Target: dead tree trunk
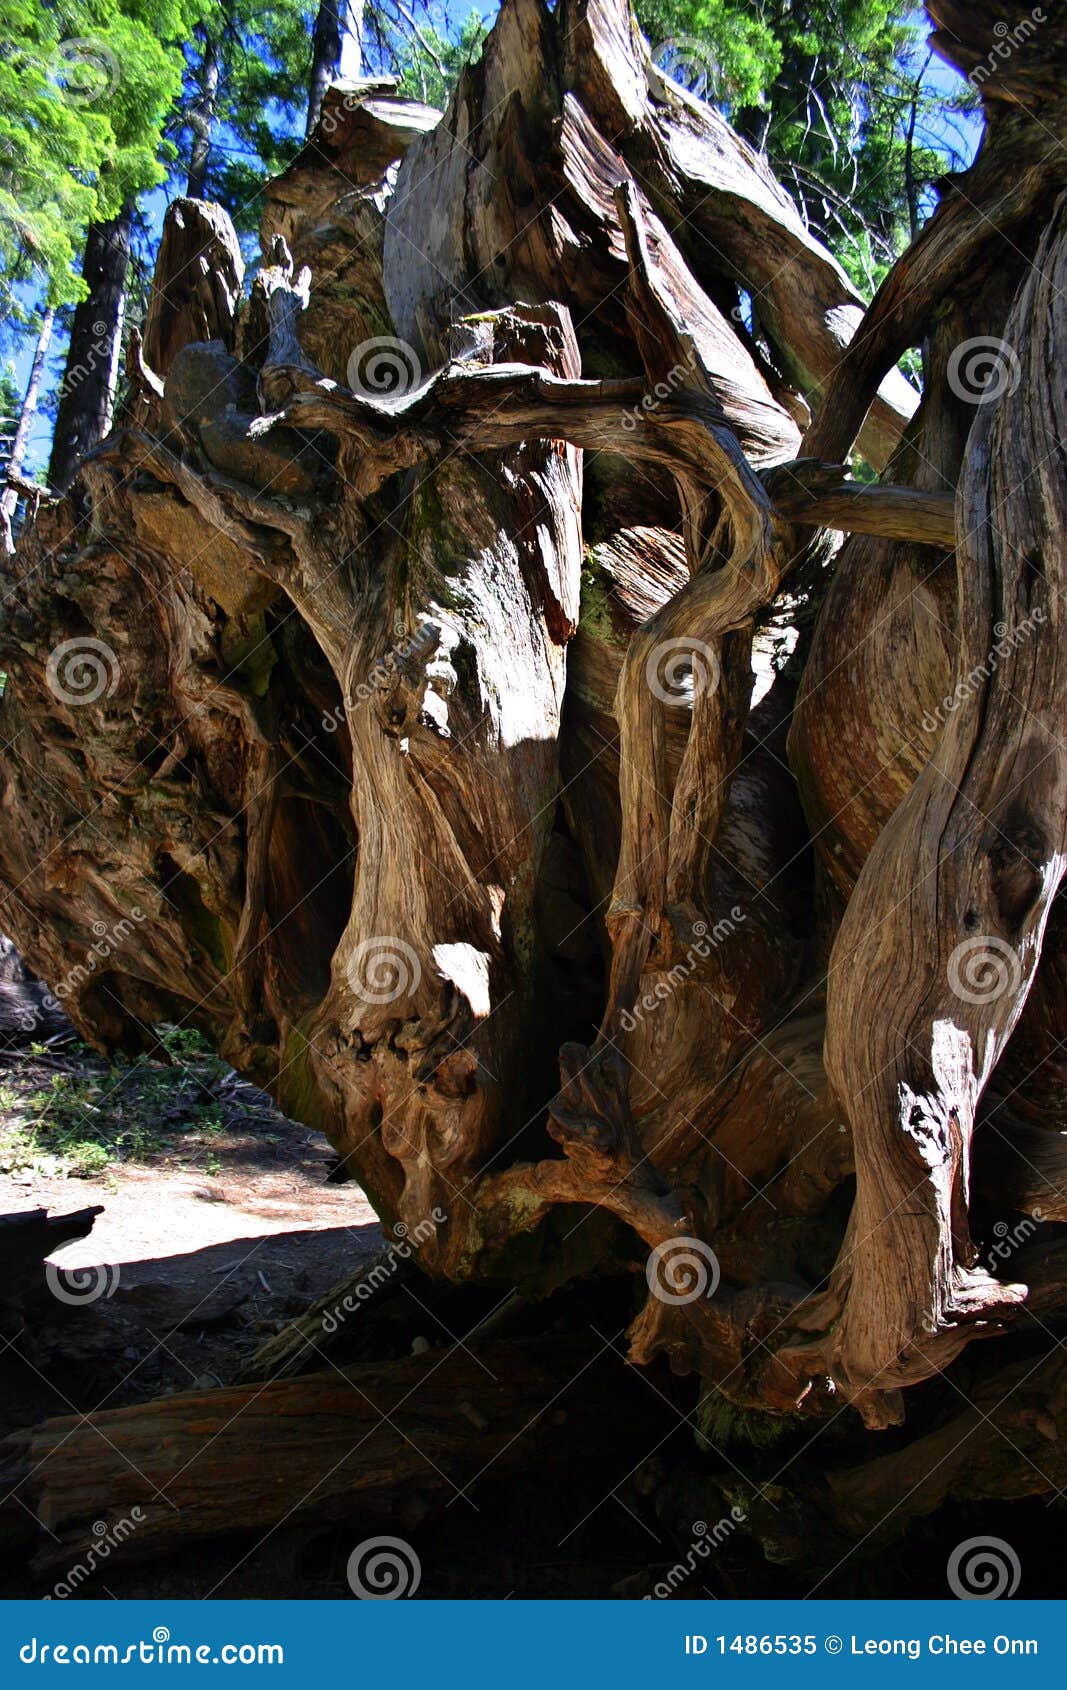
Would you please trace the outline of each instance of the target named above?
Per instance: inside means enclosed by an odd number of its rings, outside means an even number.
[[[320,0],[312,36],[312,59],[308,82],[308,105],[305,128],[306,137],[311,138],[321,114],[323,101],[327,88],[347,70],[350,75],[358,77],[361,69],[363,10],[362,0]]]
[[[214,127],[217,111],[222,60],[220,41],[210,26],[205,25],[197,34],[203,49],[196,79],[196,90],[185,114],[191,137],[186,193],[189,198],[201,199],[205,197],[208,172],[211,160]],[[223,28],[229,22],[224,17]]]
[[[621,0],[506,0],[480,63],[465,72],[446,119],[382,89],[327,94],[315,141],[268,191],[263,268],[242,300],[238,248],[215,207],[173,208],[126,416],[81,471],[77,500],[44,511],[10,568],[29,611],[6,631],[0,919],[44,979],[72,981],[64,1004],[88,1038],[146,1046],[162,1018],[197,1026],[300,1119],[321,1128],[430,1275],[496,1281],[535,1295],[590,1271],[648,1276],[630,1354],[699,1375],[703,1404],[793,1420],[857,1407],[871,1429],[928,1410],[923,1385],[981,1336],[981,1378],[1015,1378],[1016,1349],[1065,1311],[1040,1250],[1025,1280],[995,1241],[1065,1217],[1062,874],[1067,846],[1064,404],[1066,21],[1027,31],[1018,5],[929,0],[937,50],[965,72],[984,66],[985,143],[866,310],[756,155],[717,115],[657,72]],[[819,617],[757,708],[752,708],[752,641],[787,604]],[[719,305],[739,289],[760,297],[758,344]],[[895,364],[922,341],[930,377],[920,403]],[[973,1196],[987,1148],[998,1153],[997,1206]],[[857,445],[882,479],[858,488],[841,467]],[[862,1479],[840,1484],[842,1531]]]
[[[111,424],[118,374],[134,212],[132,201],[112,220],[89,225],[81,273],[89,292],[75,309],[58,401],[49,470],[50,484],[60,492],[66,491],[80,458],[106,435]]]
[[[54,308],[49,304],[42,312],[38,336],[20,412],[5,468],[4,484],[0,494],[0,551],[6,556],[13,551],[13,526],[18,504],[22,468],[36,416],[41,386],[54,323]]]

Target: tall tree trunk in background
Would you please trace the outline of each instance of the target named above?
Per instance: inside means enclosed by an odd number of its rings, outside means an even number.
[[[983,68],[984,143],[866,308],[751,146],[656,70],[622,0],[504,0],[480,63],[465,70],[445,117],[393,94],[324,92],[320,136],[266,192],[261,270],[244,299],[238,241],[219,208],[183,199],[169,210],[135,389],[119,429],[81,472],[78,497],[42,511],[7,570],[27,617],[4,636],[0,922],[91,1040],[145,1049],[162,1021],[195,1027],[333,1146],[425,1275],[544,1296],[608,1281],[631,1310],[630,1359],[694,1376],[705,1519],[717,1489],[776,1560],[872,1550],[944,1499],[1051,1495],[1067,1482],[1067,1389],[1055,1326],[1067,1318],[1066,910],[1058,891],[1067,858],[1067,194],[1067,20],[1002,0],[927,0],[936,49],[963,73]],[[753,643],[797,609],[815,631],[753,707]],[[758,341],[731,313],[727,283],[760,300]],[[920,400],[896,366],[925,341],[929,379]],[[716,1443],[744,1437],[754,1496]],[[857,449],[881,478],[861,485],[842,470]],[[960,1432],[950,1404],[960,1388],[979,1409]],[[891,1520],[875,1532],[870,1510],[888,1494]],[[111,935],[86,967],[86,934]]]
[[[213,33],[209,32],[205,34],[203,52],[197,78],[197,92],[187,111],[187,123],[192,132],[192,141],[186,189],[186,196],[195,199],[205,199],[207,178],[211,155],[213,127],[217,109],[222,57],[219,41]]]
[[[43,312],[30,372],[5,472],[7,482],[0,497],[0,541],[7,556],[13,549],[12,526],[19,498],[18,487],[11,485],[21,474],[26,452],[37,411],[39,394],[54,323],[54,310],[50,305]]]
[[[361,70],[363,7],[362,0],[321,0],[317,15],[313,34],[306,135],[311,135],[321,113],[323,100],[327,87],[341,75],[358,76]]]
[[[61,383],[50,465],[50,484],[60,492],[65,491],[82,456],[99,443],[110,427],[117,382],[134,209],[132,201],[111,221],[90,225],[81,274],[90,291],[75,309],[63,379]]]

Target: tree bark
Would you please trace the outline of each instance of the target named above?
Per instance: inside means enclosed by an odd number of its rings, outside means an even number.
[[[221,46],[210,30],[205,29],[201,59],[197,74],[197,92],[186,113],[186,119],[192,138],[186,186],[186,198],[205,199],[207,178],[211,158],[213,130],[216,116],[222,63]]]

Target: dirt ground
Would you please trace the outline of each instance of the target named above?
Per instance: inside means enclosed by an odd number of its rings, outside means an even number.
[[[358,1185],[329,1183],[332,1154],[324,1138],[285,1118],[263,1093],[241,1081],[214,1058],[201,1055],[172,1064],[109,1065],[71,1041],[56,1052],[6,1051],[0,1058],[0,1215],[45,1208],[56,1216],[102,1204],[90,1235],[65,1244],[49,1257],[76,1298],[81,1286],[101,1282],[107,1290],[91,1301],[35,1300],[32,1330],[5,1331],[0,1426],[5,1432],[51,1413],[84,1412],[198,1385],[228,1381],[249,1353],[382,1246],[376,1218]]]
[[[71,1302],[41,1290],[0,1332],[0,1436],[54,1415],[87,1414],[172,1392],[227,1383],[256,1348],[381,1248],[382,1235],[363,1192],[353,1183],[331,1184],[332,1153],[324,1138],[283,1117],[270,1101],[205,1052],[180,1053],[173,1064],[111,1065],[69,1040],[47,1050],[0,1052],[0,1215],[45,1207],[57,1215],[103,1204],[90,1235],[67,1244],[50,1258],[71,1288],[102,1281],[106,1289],[88,1302]],[[411,1534],[424,1568],[422,1596],[604,1595],[644,1563],[651,1535],[623,1506],[583,1480],[580,1461],[569,1494],[572,1526],[589,1516],[570,1542],[546,1526],[538,1487],[486,1484],[477,1515],[448,1509],[429,1535]],[[78,1590],[83,1597],[299,1597],[352,1599],[345,1571],[355,1527],[326,1523],[267,1532],[257,1541],[216,1541],[145,1566],[110,1563]],[[13,1564],[0,1577],[1,1595],[46,1595],[50,1578]],[[429,1322],[431,1342],[447,1340]]]
[[[382,1235],[364,1193],[353,1183],[332,1183],[333,1154],[323,1137],[283,1117],[270,1100],[202,1049],[178,1049],[168,1062],[108,1063],[67,1037],[44,1048],[0,1051],[0,1215],[45,1208],[57,1215],[103,1205],[90,1233],[51,1253],[63,1289],[103,1283],[92,1300],[68,1302],[41,1286],[23,1307],[4,1310],[0,1285],[0,1437],[53,1415],[88,1414],[172,1392],[231,1382],[253,1350],[381,1249]],[[485,1483],[477,1517],[451,1508],[429,1535],[411,1534],[424,1568],[422,1596],[606,1595],[645,1563],[654,1534],[583,1473],[580,1457],[567,1491],[572,1537],[563,1544],[537,1487]],[[84,1597],[352,1597],[345,1573],[354,1528],[325,1523],[266,1532],[260,1541],[216,1541],[145,1566],[110,1564],[78,1590]],[[10,1566],[0,1578],[0,1595],[41,1596],[50,1582],[28,1566]],[[448,1342],[429,1320],[427,1342]],[[620,1481],[631,1461],[620,1457]]]

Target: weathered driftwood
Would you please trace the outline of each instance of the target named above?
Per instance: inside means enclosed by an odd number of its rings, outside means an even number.
[[[1042,1206],[1058,1219],[1058,1138],[1033,1149],[1023,1133],[1063,1131],[1064,920],[1056,900],[1065,853],[1063,325],[1066,23],[1054,17],[983,85],[986,140],[866,311],[756,154],[653,66],[622,0],[506,0],[480,63],[465,72],[444,120],[374,85],[330,93],[318,131],[267,197],[263,269],[242,301],[236,248],[215,211],[172,209],[124,423],[84,466],[74,500],[43,510],[10,566],[21,609],[6,631],[0,916],[44,979],[72,978],[69,1011],[86,1037],[144,1045],[161,1018],[195,1024],[297,1116],[322,1129],[427,1274],[540,1294],[581,1275],[653,1268],[677,1239],[718,1272],[714,1297],[648,1295],[630,1333],[635,1361],[661,1353],[743,1409],[817,1417],[854,1403],[873,1428],[901,1417],[905,1397],[978,1337],[989,1374],[1010,1365],[1028,1305],[1059,1306],[1061,1278],[1039,1254],[1034,1284],[987,1254],[996,1213],[971,1200],[971,1133],[998,1134],[1004,1222]],[[985,62],[1018,6],[930,4],[939,50],[966,70]],[[803,630],[795,656],[752,708],[752,650],[791,611]],[[94,686],[63,685],[54,653],[95,639]],[[921,404],[894,364],[921,341],[927,373]],[[857,446],[883,478],[858,486],[841,469]],[[86,936],[122,932],[89,967]],[[969,361],[992,339],[992,387]]]

